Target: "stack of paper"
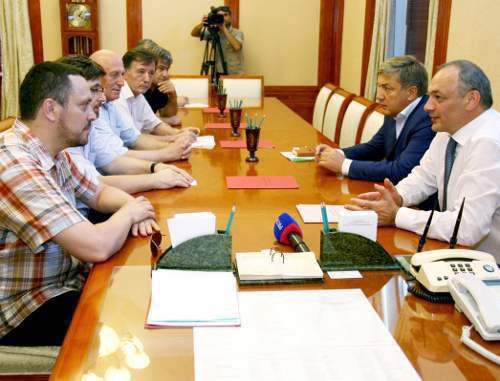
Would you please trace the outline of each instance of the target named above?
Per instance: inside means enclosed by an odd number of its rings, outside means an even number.
[[[320,204],[298,204],[296,206],[299,213],[305,224],[306,223],[322,223],[321,209]],[[345,209],[343,205],[324,205],[326,206],[328,222],[330,223],[339,222],[339,213],[343,212],[350,213],[350,210]]]
[[[295,280],[318,279],[323,279],[323,272],[317,262],[314,252],[288,253],[275,253],[271,254],[269,249],[258,252],[236,253],[236,260],[240,281],[265,280]]]
[[[280,152],[282,156],[293,162],[299,162],[314,161],[316,157],[312,156],[296,156],[295,153],[294,153],[290,151],[286,152]]]
[[[169,231],[171,242],[174,248],[183,242],[196,237],[205,235],[214,234],[216,233],[216,216],[210,212],[200,212],[196,213],[189,213],[175,214],[173,218],[167,219],[167,224]]]
[[[173,270],[161,269],[152,271],[152,288],[150,309],[147,318],[147,326],[151,327],[160,326],[171,326],[175,327],[190,326],[240,326],[240,320],[236,282],[232,272],[213,272]]]
[[[198,136],[196,140],[192,145],[192,148],[213,149],[216,145],[215,141],[214,136],[208,135],[204,135],[206,136]]]

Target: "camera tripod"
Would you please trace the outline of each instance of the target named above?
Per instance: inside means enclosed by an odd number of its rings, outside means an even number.
[[[221,74],[227,75],[228,74],[226,61],[225,61],[220,41],[219,30],[217,26],[209,26],[201,31],[201,37],[205,36],[205,31],[209,31],[206,37],[206,43],[200,73],[200,75],[210,75],[211,84],[218,79]],[[218,61],[222,66],[222,73],[217,69],[217,65]]]

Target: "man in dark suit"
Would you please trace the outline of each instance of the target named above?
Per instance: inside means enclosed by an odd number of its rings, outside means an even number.
[[[431,120],[423,108],[427,100],[426,94],[428,79],[425,67],[412,56],[397,56],[385,61],[378,69],[376,101],[382,105],[382,111],[385,115],[383,125],[369,142],[342,149],[335,149],[324,144],[319,145],[316,150],[318,165],[336,173],[340,173],[354,179],[382,181],[387,177],[395,184],[407,176],[414,167],[419,164],[420,159],[428,148],[434,136],[431,126]]]

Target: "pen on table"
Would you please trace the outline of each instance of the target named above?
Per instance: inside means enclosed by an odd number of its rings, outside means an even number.
[[[225,235],[230,235],[230,231],[231,227],[233,221],[236,208],[236,207],[237,206],[233,205],[226,228]]]
[[[321,212],[323,224],[323,229],[324,233],[329,233],[330,230],[329,227],[327,213],[326,209],[325,204],[324,202],[321,202]]]

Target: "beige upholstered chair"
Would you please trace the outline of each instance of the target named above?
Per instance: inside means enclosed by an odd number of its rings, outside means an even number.
[[[323,124],[325,116],[325,112],[327,104],[335,88],[336,87],[330,84],[327,84],[321,88],[316,98],[313,113],[313,120],[312,124],[314,128],[320,132],[324,131],[323,130]]]
[[[209,76],[183,75],[172,75],[170,78],[176,89],[177,96],[187,97],[188,101],[185,107],[188,108],[201,108],[209,106]]]
[[[351,146],[355,144],[358,130],[362,122],[363,116],[367,117],[366,116],[365,112],[367,112],[368,108],[373,103],[360,96],[356,96],[349,104],[345,112],[342,122],[339,141],[338,140],[339,147],[343,148]]]
[[[223,86],[227,93],[228,97],[228,106],[230,101],[237,99],[243,99],[243,107],[253,107],[260,108],[263,106],[264,88],[264,80],[263,76],[221,76],[220,79],[222,80]]]
[[[354,97],[354,95],[340,88],[336,88],[327,104],[323,124],[323,135],[333,141],[338,142],[340,129],[344,112],[351,101]]]
[[[363,125],[358,132],[359,139],[357,139],[356,144],[368,142],[378,131],[382,125],[384,121],[384,115],[380,112],[375,109],[367,116],[366,120]]]

